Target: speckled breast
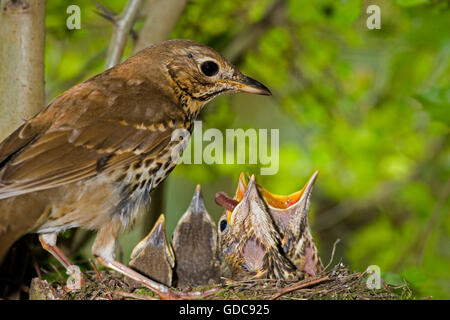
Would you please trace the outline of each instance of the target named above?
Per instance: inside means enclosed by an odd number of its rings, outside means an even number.
[[[115,182],[119,187],[121,200],[119,204],[114,210],[114,214],[119,214],[124,225],[127,225],[136,218],[138,208],[141,204],[148,205],[150,201],[150,192],[160,184],[176,166],[179,158],[187,145],[188,140],[177,140],[171,142],[155,156],[155,155],[138,160],[129,165],[124,168],[123,173]]]

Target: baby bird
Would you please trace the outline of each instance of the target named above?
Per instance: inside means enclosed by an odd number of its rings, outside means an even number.
[[[225,200],[223,195],[216,196],[216,201],[227,209],[232,209],[225,212],[219,222],[219,239],[221,254],[229,267],[233,278],[238,280],[249,279],[279,279],[289,281],[294,280],[298,277],[295,266],[283,255],[280,249],[280,237],[266,206],[257,189],[254,176],[252,176],[248,186],[242,196],[238,193],[234,204],[232,199]]]
[[[295,267],[295,271],[290,271],[296,275],[289,278],[314,276],[323,269],[318,252],[311,233],[308,217],[312,187],[317,178],[318,172],[315,172],[304,187],[299,191],[290,195],[286,196],[275,195],[258,185],[256,185],[257,192],[256,202],[260,203],[259,207],[263,207],[270,217],[270,222],[276,231],[276,235],[266,232],[266,238],[279,238],[278,252],[274,255],[280,254],[285,258]],[[219,225],[228,226],[227,218],[231,216],[243,200],[250,187],[251,183],[247,186],[244,174],[241,173],[235,197],[232,199],[222,193],[216,194],[216,202],[227,209],[222,219],[220,220]],[[220,245],[222,248],[222,252],[230,251],[244,259],[243,253],[235,249],[234,245],[229,245],[226,240],[227,236],[224,237],[220,235]],[[246,268],[230,260],[224,254],[230,268],[235,273],[246,273]],[[270,270],[264,270],[259,273],[271,274]],[[245,228],[240,227],[242,234],[245,234]],[[274,250],[267,253],[273,254]],[[235,229],[240,229],[236,225]],[[261,230],[269,228],[266,227]]]
[[[151,279],[168,286],[172,286],[173,274],[173,270],[175,263],[175,259],[173,251],[170,245],[167,241],[166,234],[165,217],[162,213],[149,233],[149,234],[136,245],[131,254],[130,267]],[[133,279],[129,282],[133,283]]]
[[[175,273],[177,280],[177,286],[181,288],[188,286],[197,286],[218,283],[220,279],[220,262],[218,256],[218,243],[216,227],[212,219],[206,209],[201,192],[201,186],[197,185],[190,205],[185,213],[181,216],[173,233],[172,240],[172,246],[174,250],[176,261]]]
[[[302,271],[308,276],[314,276],[321,271],[323,267],[311,231],[309,223],[309,218],[310,198],[313,186],[318,175],[318,170],[311,177],[303,188],[297,192],[286,196],[276,195],[259,186],[259,189],[266,203],[273,220],[277,227],[281,237],[281,246],[284,253],[289,260],[295,265],[297,269]]]

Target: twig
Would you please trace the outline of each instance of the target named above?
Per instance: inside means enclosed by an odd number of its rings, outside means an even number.
[[[108,21],[114,24],[115,25],[116,24],[117,16],[114,12],[105,7],[101,4],[95,0],[93,1],[98,10],[94,12],[99,15]],[[139,38],[136,32],[132,29],[129,30],[130,34],[134,42],[135,41]]]
[[[100,291],[98,290],[94,292],[92,296],[91,296],[89,300],[95,300],[95,298],[99,295]]]
[[[89,262],[92,267],[94,270],[101,283],[104,285],[104,281],[101,275],[96,266],[92,260],[93,259],[89,259]],[[109,300],[113,300],[113,299],[110,293],[108,292],[106,292],[107,297]],[[93,300],[95,298],[94,296]]]
[[[115,18],[114,30],[109,47],[105,64],[105,69],[108,69],[114,66],[120,62],[126,43],[127,37],[134,23],[137,16],[139,10],[142,4],[142,0],[129,0],[124,10],[119,16]]]
[[[29,249],[29,250],[31,257],[33,265],[34,268],[39,279],[40,280],[42,280],[42,276],[39,265],[35,256],[32,250]]]
[[[285,288],[280,291],[269,299],[270,300],[274,300],[278,298],[287,293],[291,292],[320,283],[329,280],[329,276],[322,276],[324,277],[314,279],[307,282],[302,282]]]
[[[380,279],[381,281],[381,282],[385,288],[389,293],[390,294],[392,295],[392,292],[389,286],[384,280]]]
[[[339,238],[334,242],[332,252],[329,263],[327,265],[324,269],[323,271],[326,271],[331,264],[334,258],[336,246],[341,240]]]
[[[93,1],[96,7],[97,7],[97,11],[94,12],[114,24],[116,23],[116,14],[102,5],[102,4],[96,1]]]
[[[144,295],[137,294],[135,293],[131,293],[120,291],[116,291],[115,290],[114,295],[117,295],[121,297],[134,299],[141,300],[159,300],[159,299]]]
[[[102,284],[104,283],[103,279],[96,266],[92,260],[93,259],[89,259],[89,262],[96,274]]]

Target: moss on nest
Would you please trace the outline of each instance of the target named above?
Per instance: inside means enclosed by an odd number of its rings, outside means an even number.
[[[191,288],[186,289],[203,291],[216,287],[220,289],[215,294],[201,299],[231,300],[242,299],[259,299],[264,300],[273,298],[297,300],[310,299],[352,300],[359,299],[395,300],[412,298],[412,292],[406,283],[400,286],[393,286],[383,283],[380,289],[369,289],[366,284],[367,274],[349,270],[341,262],[330,270],[321,274],[314,278],[307,279],[296,283],[283,283],[279,281],[256,280],[242,281],[238,282],[224,279],[224,284]],[[152,300],[159,298],[150,290],[142,287],[138,288],[130,284],[122,275],[106,270],[100,272],[102,282],[94,271],[88,270],[84,272],[87,279],[86,284],[79,290],[68,292],[63,283],[55,280],[48,285],[38,279],[34,279],[30,291],[30,298],[40,298],[79,300],[130,299]],[[286,288],[291,288],[302,286],[302,288],[288,292]]]

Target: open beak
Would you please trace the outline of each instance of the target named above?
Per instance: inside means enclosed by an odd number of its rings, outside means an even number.
[[[259,194],[257,189],[254,175],[252,175],[249,180],[248,186],[242,199],[234,209],[233,211],[228,214],[228,220],[230,224],[233,224],[235,216],[244,214],[246,215],[252,212],[251,207],[251,203],[261,203],[260,207],[263,207],[262,200]],[[258,214],[259,212],[254,212],[251,214]],[[239,206],[239,209],[236,208]]]
[[[308,197],[312,190],[312,188],[317,178],[319,172],[316,170],[302,189],[296,192],[286,196],[274,194],[263,188],[259,187],[261,192],[268,205],[274,208],[281,209],[286,209],[295,204],[300,202],[304,199]]]
[[[230,80],[226,80],[226,83],[230,86],[234,87],[236,90],[252,94],[265,95],[269,96],[272,95],[271,91],[264,85],[256,80],[252,78],[248,77],[244,75],[240,75],[237,79]]]

